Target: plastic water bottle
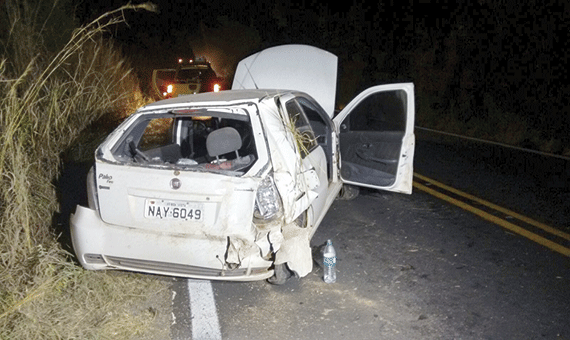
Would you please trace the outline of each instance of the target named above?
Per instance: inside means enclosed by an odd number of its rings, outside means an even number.
[[[336,282],[336,253],[331,240],[327,240],[327,241],[323,256],[324,272],[324,279],[323,277],[325,283],[332,283]]]

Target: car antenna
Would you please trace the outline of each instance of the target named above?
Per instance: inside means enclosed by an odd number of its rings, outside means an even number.
[[[256,83],[254,78],[250,71],[250,69],[248,65],[244,64],[245,68],[246,67],[248,74],[249,74],[256,89],[260,89],[259,88]],[[259,53],[258,54],[251,63],[250,67],[256,60],[263,51]]]
[[[254,84],[256,89],[259,89],[252,74],[251,73],[249,67],[246,65],[245,65],[249,75],[250,75],[251,78]]]

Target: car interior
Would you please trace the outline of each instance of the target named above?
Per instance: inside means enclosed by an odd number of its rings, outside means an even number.
[[[203,170],[223,170],[243,172],[252,165],[257,157],[252,131],[249,122],[241,117],[237,119],[222,117],[172,117],[172,115],[152,116],[141,120],[130,128],[112,150],[113,154],[118,160],[139,165],[166,166],[188,169]]]

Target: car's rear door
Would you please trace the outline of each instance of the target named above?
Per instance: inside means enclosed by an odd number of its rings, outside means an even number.
[[[339,136],[341,160],[341,168],[340,175],[344,183],[385,190],[406,193],[411,193],[412,189],[413,167],[413,158],[415,143],[414,130],[414,121],[415,111],[413,82],[376,86],[368,89],[361,93],[340,112],[334,119]]]

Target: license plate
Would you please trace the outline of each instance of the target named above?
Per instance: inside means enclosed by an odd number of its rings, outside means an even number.
[[[199,221],[203,220],[203,205],[189,202],[164,200],[148,199],[145,202],[145,208],[144,217],[152,219],[161,219],[195,221]]]

